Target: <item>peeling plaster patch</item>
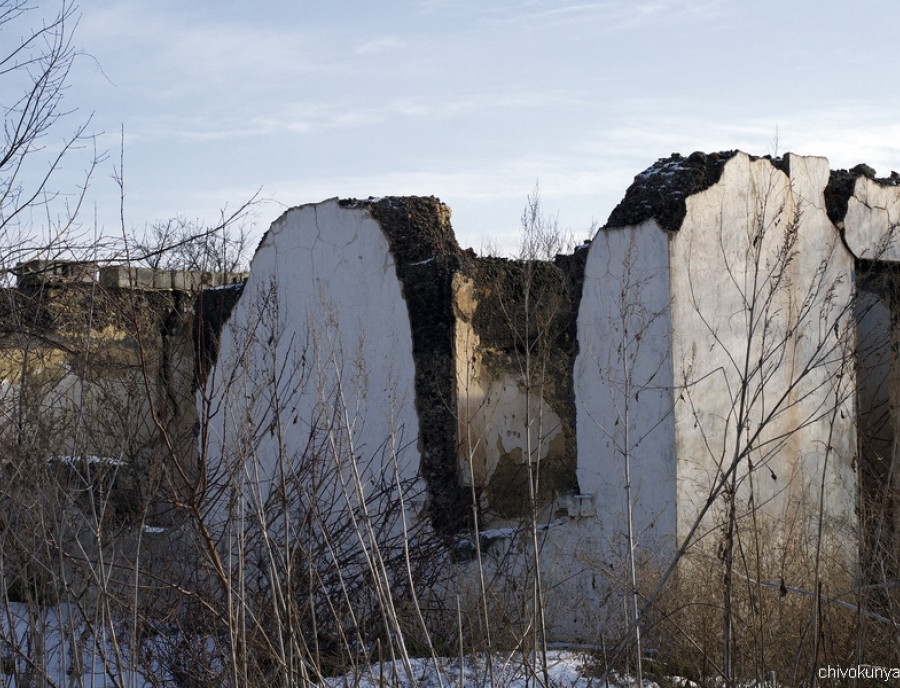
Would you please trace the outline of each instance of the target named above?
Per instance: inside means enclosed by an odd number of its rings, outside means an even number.
[[[538,511],[549,508],[558,495],[576,493],[574,411],[572,391],[572,361],[577,348],[574,323],[583,263],[576,259],[560,265],[547,261],[523,261],[468,256],[463,259],[455,285],[460,443],[459,461],[463,474],[481,498],[480,506],[487,514],[506,519],[523,517],[533,509],[528,480],[530,460],[538,490],[534,497]]]
[[[529,467],[525,457],[531,456],[533,478],[540,487],[535,498],[540,509],[548,506],[558,494],[576,491],[574,459],[574,415],[571,400],[571,368],[569,354],[574,348],[569,338],[574,330],[573,290],[565,272],[548,262],[531,265],[528,280],[534,301],[530,320],[540,326],[526,334],[522,299],[525,274],[521,262],[498,259],[468,258],[453,279],[453,301],[456,320],[456,352],[460,475],[482,498],[481,508],[504,519],[521,517],[530,510]],[[531,379],[525,374],[524,342],[531,341],[533,357]]]
[[[460,250],[451,230],[449,209],[434,198],[389,198],[341,201],[343,206],[368,209],[382,226],[391,244],[410,314],[416,364],[417,408],[422,427],[423,474],[428,483],[435,527],[449,532],[466,524],[470,516],[472,488],[484,499],[480,507],[503,517],[519,516],[529,509],[529,491],[519,478],[492,477],[502,459],[508,462],[518,453],[540,463],[540,505],[547,506],[559,493],[576,491],[574,423],[571,370],[576,345],[573,304],[579,295],[584,256],[564,258],[559,266],[542,260],[531,263],[484,258]],[[525,341],[536,357],[529,381],[522,366]],[[532,299],[528,318],[522,308],[526,277]],[[530,417],[533,421],[530,434],[523,430]],[[515,473],[527,467],[521,458]],[[526,332],[523,324],[531,319],[531,329]]]

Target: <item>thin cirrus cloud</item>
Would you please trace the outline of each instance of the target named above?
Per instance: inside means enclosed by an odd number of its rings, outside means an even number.
[[[505,117],[511,113],[538,109],[567,102],[563,95],[520,92],[504,93],[476,93],[442,101],[427,97],[403,97],[372,103],[320,102],[315,105],[275,101],[268,103],[263,115],[241,106],[230,112],[215,112],[202,115],[182,111],[161,116],[143,117],[132,121],[129,131],[135,139],[152,140],[175,139],[201,142],[234,139],[244,140],[255,137],[283,134],[300,135],[330,130],[381,131],[382,127],[396,126],[398,118],[418,121],[429,127],[443,126],[437,123],[458,120],[463,122],[474,114],[483,119],[493,114]]]
[[[161,14],[154,10],[154,6],[121,1],[101,10],[88,12],[83,15],[78,30],[79,41],[87,46],[113,84],[134,89],[152,88],[155,97],[175,97],[190,93],[199,93],[226,83],[237,93],[252,91],[262,84],[289,83],[291,79],[312,73],[325,73],[331,70],[327,36],[296,26],[273,28],[234,21],[200,21],[180,13]]]
[[[638,0],[626,3],[615,0],[606,0],[595,2],[569,2],[557,0],[532,0],[485,4],[471,3],[461,3],[449,0],[431,0],[419,4],[419,11],[425,13],[453,13],[471,15],[488,24],[512,24],[537,30],[588,23],[604,33],[620,31],[668,16],[715,17],[726,13],[731,0]]]
[[[354,51],[357,55],[372,56],[393,52],[407,47],[407,43],[396,36],[388,36],[366,42],[356,47]]]

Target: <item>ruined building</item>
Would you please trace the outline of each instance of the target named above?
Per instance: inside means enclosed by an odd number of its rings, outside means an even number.
[[[127,450],[68,432],[35,451],[42,456],[98,455],[139,462],[170,428],[203,468],[211,532],[227,535],[251,513],[280,538],[317,537],[350,513],[368,542],[417,524],[450,550],[458,592],[473,574],[471,548],[477,544],[498,572],[516,573],[515,555],[538,543],[550,628],[559,638],[578,638],[604,621],[603,600],[626,588],[629,559],[647,581],[679,556],[684,567],[732,557],[739,541],[755,540],[756,575],[776,581],[806,570],[810,555],[825,559],[835,580],[859,580],[859,559],[896,558],[900,533],[896,444],[898,393],[896,278],[900,192],[894,179],[876,179],[868,168],[831,172],[825,159],[792,155],[771,159],[729,152],[664,158],[635,178],[624,199],[592,241],[563,256],[529,254],[522,260],[482,257],[457,246],[448,208],[435,198],[334,199],[290,209],[275,221],[257,249],[246,286],[229,292],[228,308],[207,308],[196,326],[178,316],[203,303],[176,287],[143,290],[121,271],[101,298],[124,300],[128,308],[97,306],[96,278],[68,280],[64,290],[42,277],[38,287],[54,296],[37,300],[26,276],[11,302],[18,326],[4,338],[6,389],[24,396],[39,377],[46,421],[63,428],[62,417],[90,405],[114,408],[99,436],[132,438]],[[126,335],[117,317],[150,318],[147,336]],[[36,431],[6,415],[6,442]],[[296,530],[289,517],[300,502],[317,517]],[[84,366],[81,352],[105,348],[109,352]]]
[[[228,410],[211,432],[228,461],[251,462],[259,486],[250,501],[265,505],[294,456],[327,445],[330,457],[364,487],[343,499],[352,508],[387,472],[405,491],[411,513],[429,520],[438,534],[466,532],[474,523],[511,547],[524,523],[539,525],[554,625],[563,636],[592,623],[586,602],[623,574],[631,543],[643,570],[662,570],[683,544],[685,563],[733,551],[737,531],[752,522],[765,574],[776,581],[788,562],[818,551],[843,581],[856,577],[860,535],[872,519],[895,519],[897,492],[894,452],[893,265],[900,255],[895,236],[900,189],[863,168],[830,173],[826,159],[789,155],[774,160],[730,152],[663,159],[641,174],[591,243],[556,259],[515,261],[478,257],[455,244],[447,207],[432,197],[331,201],[290,209],[271,226],[254,259],[246,288],[223,334],[216,389]],[[248,451],[230,418],[252,418],[269,430]],[[883,522],[869,548],[896,548],[897,523]]]

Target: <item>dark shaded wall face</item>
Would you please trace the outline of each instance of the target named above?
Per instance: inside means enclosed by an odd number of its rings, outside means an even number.
[[[897,555],[900,551],[900,526],[897,499],[900,478],[896,474],[898,408],[900,408],[900,325],[900,275],[889,266],[868,264],[859,266],[856,281],[858,292],[855,315],[858,330],[857,361],[857,386],[860,504],[860,517],[864,536],[863,549],[865,560],[879,568],[885,564],[897,571]]]
[[[187,489],[183,480],[196,478],[198,414],[195,393],[199,377],[215,354],[215,335],[226,311],[240,293],[239,281],[247,275],[133,268],[64,261],[33,261],[18,267],[18,286],[1,291],[0,301],[0,406],[4,411],[0,425],[0,444],[5,465],[31,466],[34,474],[75,493],[80,485],[85,491],[104,490],[118,511],[156,522],[164,516],[173,491]],[[231,285],[201,293],[204,286]]]
[[[857,333],[857,391],[859,463],[858,467],[859,511],[864,561],[868,571],[883,570],[900,571],[900,458],[896,441],[900,435],[900,317],[900,229],[897,219],[900,214],[900,178],[895,171],[887,178],[878,178],[871,167],[861,164],[849,170],[831,170],[824,195],[828,217],[840,231],[846,246],[856,258],[855,283],[858,298],[854,304]]]

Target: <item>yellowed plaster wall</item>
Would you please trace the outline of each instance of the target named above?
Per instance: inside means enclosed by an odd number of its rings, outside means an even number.
[[[191,384],[194,366],[190,311],[177,313],[176,300],[160,293],[145,298],[117,289],[92,291],[90,285],[59,285],[21,295],[9,290],[0,346],[0,441],[6,448],[4,455],[7,462],[28,458],[37,460],[54,456],[98,456],[127,461],[147,462],[165,446],[157,420],[180,454],[191,454],[196,413]]]
[[[561,420],[549,404],[537,392],[528,390],[528,382],[523,376],[489,369],[483,362],[484,346],[472,323],[478,306],[474,280],[458,273],[453,277],[453,306],[456,319],[456,353],[458,425],[460,474],[466,485],[473,486],[484,497],[482,506],[509,518],[528,510],[529,480],[536,481],[539,493],[541,464],[560,455],[565,445]],[[533,389],[540,389],[539,381],[530,382]],[[547,502],[548,496],[539,496],[540,502]]]

